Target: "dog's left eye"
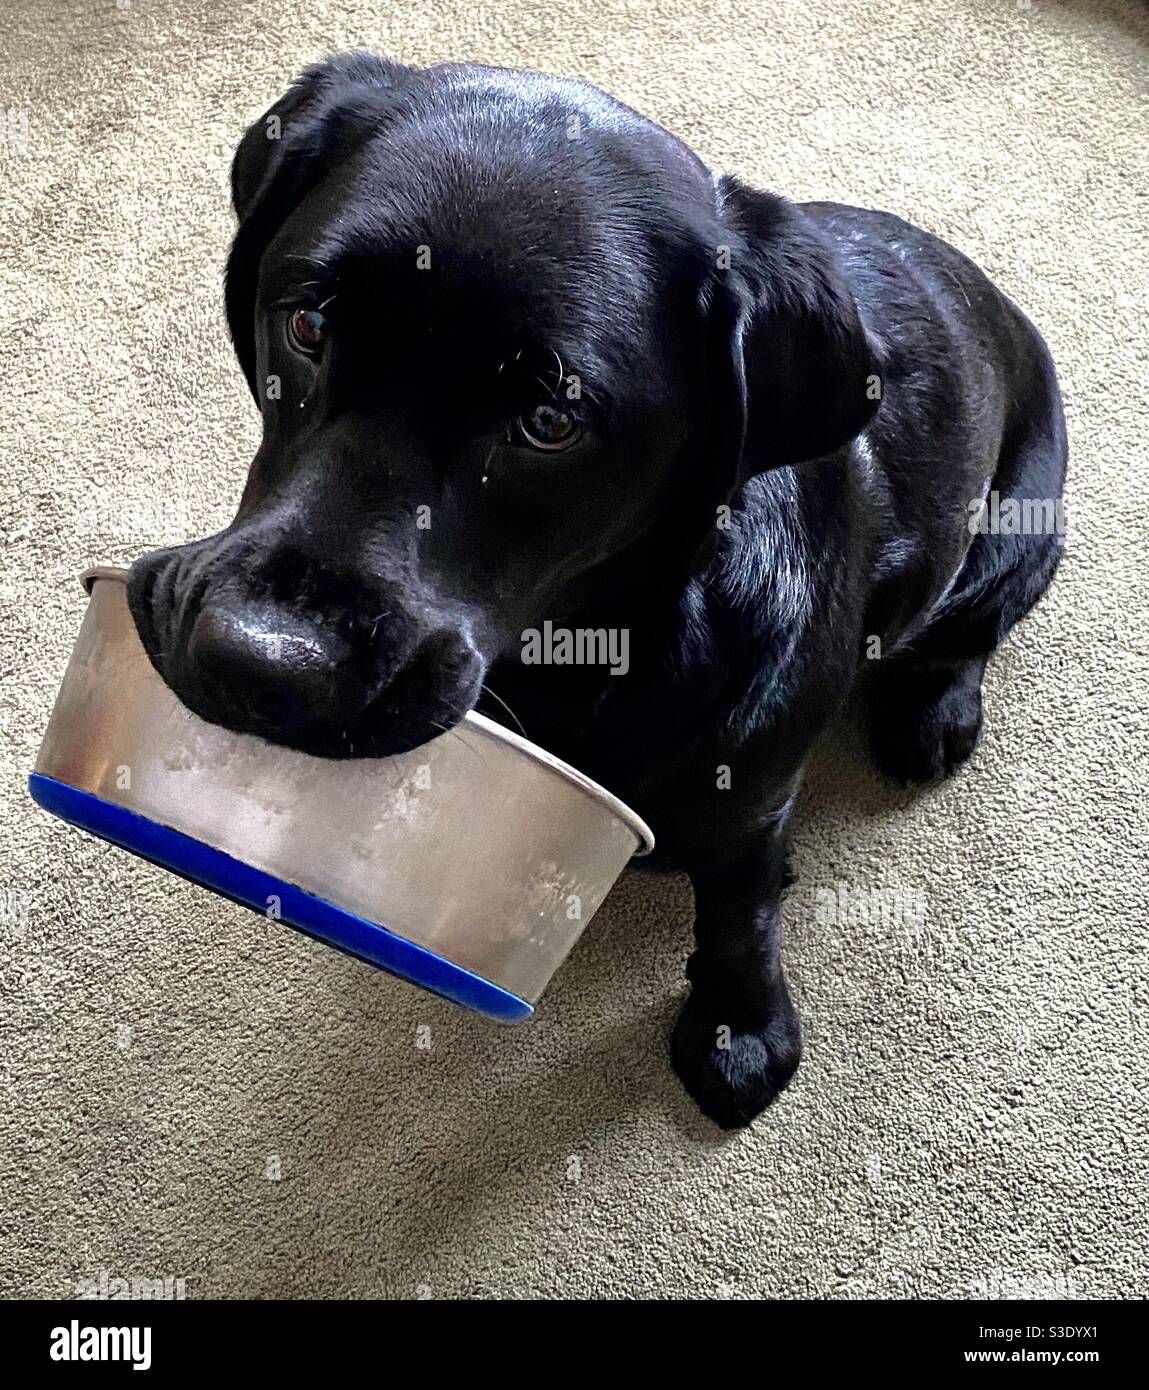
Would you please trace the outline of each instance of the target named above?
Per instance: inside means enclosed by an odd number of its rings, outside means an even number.
[[[570,412],[558,405],[547,402],[539,404],[530,412],[519,416],[516,422],[517,433],[524,442],[534,449],[553,452],[569,448],[580,437],[581,429],[577,418]]]
[[[316,357],[321,353],[329,335],[328,323],[324,315],[316,309],[298,308],[292,312],[288,321],[288,332],[292,345],[299,351],[309,356]]]

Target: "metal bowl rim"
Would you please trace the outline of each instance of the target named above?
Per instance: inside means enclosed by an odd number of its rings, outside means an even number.
[[[604,808],[631,830],[640,844],[634,857],[640,857],[650,853],[654,847],[654,836],[647,824],[624,802],[585,774],[519,734],[474,711],[468,711],[462,721],[471,725],[476,732],[493,741],[507,744],[573,785],[602,804]],[[129,571],[123,567],[104,564],[98,564],[85,568],[77,578],[89,596],[97,580],[111,580],[126,584]]]

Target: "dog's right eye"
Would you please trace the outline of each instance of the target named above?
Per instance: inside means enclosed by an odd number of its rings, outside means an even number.
[[[527,414],[519,416],[515,423],[520,438],[533,449],[548,452],[563,451],[578,441],[581,432],[578,420],[572,413],[551,402],[542,402]]]
[[[288,335],[293,347],[307,356],[318,357],[322,351],[329,334],[327,320],[319,310],[304,308],[296,308],[291,314],[288,321]]]

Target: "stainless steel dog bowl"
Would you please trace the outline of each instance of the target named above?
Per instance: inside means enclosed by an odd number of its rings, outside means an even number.
[[[80,577],[90,593],[89,604],[29,783],[31,794],[44,809],[105,839],[449,999],[506,1022],[525,1018],[631,856],[653,847],[651,832],[624,804],[571,767],[474,712],[455,729],[408,753],[379,759],[323,760],[206,723],[184,707],[152,668],[127,608],[124,570],[97,566]]]

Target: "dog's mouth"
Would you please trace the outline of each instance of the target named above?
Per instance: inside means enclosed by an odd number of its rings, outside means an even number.
[[[152,666],[185,706],[205,721],[324,759],[376,758],[409,751],[454,728],[480,700],[485,664],[463,623],[417,621],[362,622],[354,612],[315,613],[253,596],[182,550],[146,555],[133,566],[128,579],[128,606]]]
[[[435,668],[433,655],[408,667],[378,695],[356,710],[348,710],[341,715],[300,718],[291,703],[254,709],[240,685],[204,681],[159,669],[169,687],[192,712],[209,722],[239,733],[251,734],[271,743],[326,759],[377,758],[406,752],[452,730],[478,702],[481,680],[477,671],[472,679],[445,685]]]

